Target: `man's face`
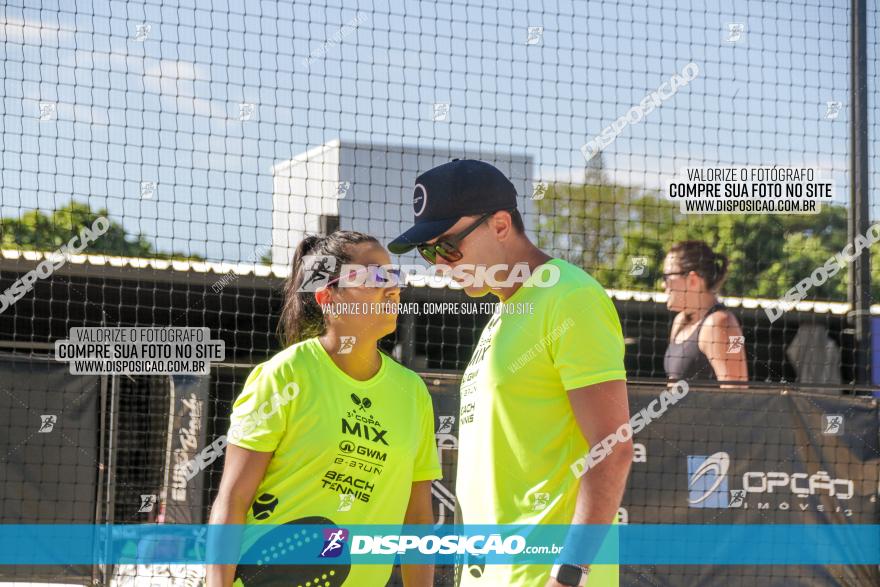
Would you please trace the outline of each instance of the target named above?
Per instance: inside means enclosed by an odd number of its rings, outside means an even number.
[[[506,261],[503,248],[503,241],[513,230],[508,216],[502,213],[496,213],[482,223],[462,240],[456,247],[463,253],[461,259],[454,261],[447,261],[438,256],[436,263],[447,265],[453,268],[452,279],[462,284],[462,273],[467,274],[473,278],[477,266],[489,267]],[[432,244],[443,238],[452,237],[464,231],[481,217],[477,215],[463,217],[448,230],[438,237],[428,242]],[[482,297],[491,291],[484,278],[482,283],[474,284],[464,287],[465,293],[471,297]]]

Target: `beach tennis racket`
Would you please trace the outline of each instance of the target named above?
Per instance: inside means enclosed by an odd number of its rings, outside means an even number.
[[[297,519],[286,523],[285,525],[317,525],[314,530],[301,528],[292,533],[286,532],[280,527],[260,538],[247,552],[248,560],[258,559],[256,564],[238,564],[235,577],[246,587],[341,587],[349,575],[351,568],[350,555],[343,543],[325,539],[324,528],[336,528],[334,522],[327,518],[314,516]],[[270,564],[275,560],[291,553],[301,553],[314,558],[316,564],[289,565],[285,564]],[[329,545],[330,550],[326,551],[325,558],[320,556]]]

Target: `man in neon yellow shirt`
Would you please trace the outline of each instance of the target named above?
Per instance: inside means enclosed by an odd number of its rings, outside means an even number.
[[[607,525],[615,522],[632,460],[632,440],[619,443],[582,477],[574,472],[590,448],[629,422],[623,338],[619,319],[612,302],[598,282],[580,268],[542,252],[528,240],[517,209],[515,186],[498,170],[485,162],[457,159],[418,176],[414,193],[415,226],[389,245],[391,252],[400,253],[416,248],[427,261],[449,265],[469,296],[497,295],[513,312],[496,311],[485,328],[462,378],[459,446],[456,494],[463,524],[576,524]],[[577,565],[487,565],[460,571],[460,586],[539,586],[584,585],[602,587],[619,585],[617,565],[591,565],[588,559]],[[483,273],[479,268],[500,265],[505,267]]]

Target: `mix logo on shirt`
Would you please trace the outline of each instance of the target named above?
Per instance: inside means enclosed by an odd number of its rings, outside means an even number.
[[[501,313],[496,313],[488,322],[480,338],[472,356],[465,370],[460,393],[462,398],[459,416],[459,426],[473,423],[476,403],[475,399],[468,398],[476,392],[476,377],[479,367],[492,344],[494,333],[500,321]]]
[[[380,443],[388,447],[390,445],[385,437],[388,431],[382,428],[381,423],[374,416],[366,411],[374,405],[369,398],[361,398],[352,392],[350,398],[357,408],[353,410],[348,411],[341,421],[342,433],[356,436],[374,443]],[[362,415],[361,412],[367,412]]]
[[[470,370],[479,366],[491,346],[494,332],[501,318],[501,313],[499,312],[491,317],[484,330],[483,336],[479,340],[476,348],[473,353],[466,370]]]
[[[380,443],[389,447],[388,441],[384,438],[388,431],[372,425],[360,422],[351,423],[347,418],[342,418],[341,422],[342,426],[342,433],[356,436],[375,443]]]

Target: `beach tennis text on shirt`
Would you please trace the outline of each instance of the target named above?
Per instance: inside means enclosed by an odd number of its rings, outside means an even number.
[[[211,340],[210,328],[198,327],[75,327],[70,330],[69,340],[55,340],[55,360],[70,363],[70,373],[76,375],[101,374],[173,375],[178,374],[208,374],[212,362],[223,361],[225,357],[225,344],[223,340]]]

